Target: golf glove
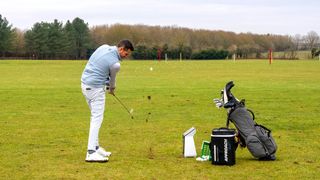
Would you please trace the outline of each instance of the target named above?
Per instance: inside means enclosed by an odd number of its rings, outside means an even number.
[[[223,99],[219,99],[215,98],[214,100],[213,98],[213,102],[217,105],[215,106],[220,109],[222,107],[223,107],[224,104],[222,100]]]

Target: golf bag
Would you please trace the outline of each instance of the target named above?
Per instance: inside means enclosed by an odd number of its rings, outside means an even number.
[[[238,132],[238,137],[240,146],[247,147],[251,154],[255,157],[261,160],[276,160],[275,153],[277,149],[277,146],[274,139],[271,134],[271,130],[263,126],[258,124],[254,121],[255,117],[253,112],[245,107],[245,100],[240,101],[232,95],[230,90],[234,85],[232,81],[231,81],[226,84],[225,88],[221,92],[223,99],[221,100],[215,99],[214,101],[218,107],[222,107],[228,109],[228,116],[226,125],[228,128],[230,120],[234,124]]]

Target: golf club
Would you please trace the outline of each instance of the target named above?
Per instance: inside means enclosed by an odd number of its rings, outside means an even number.
[[[133,115],[132,114],[133,109],[132,108],[129,112],[129,110],[122,102],[115,94],[113,96],[117,99],[119,103],[123,106],[130,115],[132,120],[133,119],[134,119]]]

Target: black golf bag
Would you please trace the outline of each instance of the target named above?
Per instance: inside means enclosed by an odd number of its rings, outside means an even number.
[[[228,109],[228,116],[226,126],[229,127],[230,120],[235,126],[238,132],[238,137],[240,146],[247,147],[251,154],[255,157],[261,160],[276,160],[275,154],[276,150],[277,150],[277,146],[274,139],[271,134],[271,130],[263,126],[258,124],[254,121],[255,117],[253,112],[245,107],[245,100],[240,101],[234,97],[230,90],[234,85],[232,80],[226,84],[225,88],[221,92],[223,98],[217,106],[223,107]],[[215,103],[217,104],[218,100],[214,99]]]
[[[210,147],[210,151],[212,159],[212,164],[219,165],[228,165],[230,166],[235,164],[236,162],[236,149],[238,144],[237,143],[235,139],[236,134],[236,130],[235,129],[221,128],[217,128],[219,129],[214,129],[212,130]]]

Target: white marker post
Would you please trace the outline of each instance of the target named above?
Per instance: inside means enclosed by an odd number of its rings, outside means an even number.
[[[183,153],[184,157],[195,157],[197,156],[196,149],[193,136],[195,135],[196,131],[197,130],[193,127],[191,128],[185,132],[183,134]]]

